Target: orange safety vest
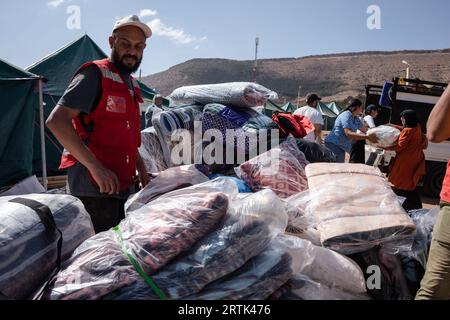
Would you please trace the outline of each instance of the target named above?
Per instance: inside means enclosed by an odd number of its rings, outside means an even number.
[[[130,88],[115,66],[107,59],[95,61],[83,65],[77,73],[86,68],[95,65],[100,69],[102,78],[102,96],[97,106],[89,115],[82,114],[71,121],[77,133],[97,159],[107,168],[112,171],[118,176],[120,183],[120,192],[128,189],[133,183],[136,174],[137,150],[141,144],[141,118],[140,105],[143,101],[139,85],[135,79],[131,77],[134,93],[134,100]],[[65,150],[62,156],[60,169],[66,169],[75,165],[79,161]],[[90,173],[91,180],[95,183]]]

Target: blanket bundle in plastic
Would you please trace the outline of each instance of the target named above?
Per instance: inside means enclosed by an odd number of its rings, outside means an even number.
[[[216,103],[223,104],[228,106],[244,108],[250,108],[264,105],[269,99],[275,100],[279,97],[276,93],[258,84],[245,82],[235,82],[231,83],[213,84],[205,85],[187,86],[176,89],[169,97],[174,104],[201,104],[206,105],[212,103]]]
[[[305,171],[305,168],[309,163],[302,152],[298,150],[295,139],[289,139],[278,146],[259,156],[243,164],[236,169],[236,174],[250,186],[255,192],[264,189],[272,189],[280,198],[287,198],[295,194],[299,193],[308,189],[308,183]]]
[[[84,242],[74,253],[55,278],[50,289],[46,291],[44,298],[55,300],[97,300],[136,281],[142,277],[146,279],[160,270],[172,260],[187,251],[198,241],[215,229],[225,215],[228,209],[229,199],[225,193],[219,191],[211,181],[207,186],[201,185],[168,193],[136,211],[130,214],[114,229],[97,235]],[[230,181],[231,188],[237,189]]]
[[[153,173],[157,173],[163,171],[167,169],[167,165],[165,161],[164,156],[163,150],[161,146],[160,140],[154,128],[152,127],[141,132],[142,142],[139,152],[146,166],[147,172]]]
[[[220,132],[224,146],[244,155],[248,155],[252,148],[258,148],[259,142],[259,133],[264,134],[269,147],[271,129],[276,129],[275,125],[270,118],[251,109],[236,109],[220,104],[207,104],[204,109],[202,123],[203,134],[210,133]],[[253,147],[250,146],[251,140],[253,143]]]
[[[153,114],[152,121],[153,127],[159,139],[165,163],[168,167],[172,167],[172,151],[175,146],[180,143],[174,134],[180,131],[185,130],[193,133],[195,122],[201,120],[203,116],[203,107],[198,105],[185,105],[187,106],[182,106],[165,111]],[[194,143],[190,140],[181,142],[190,146]],[[191,164],[191,162],[183,164]]]
[[[399,139],[401,132],[397,129],[393,127],[387,126],[381,126],[371,129],[366,133],[369,135],[375,135],[379,140],[377,143],[367,142],[371,145],[375,147],[382,148],[386,148],[393,147]]]
[[[345,254],[350,254],[366,251],[378,245],[390,246],[392,250],[396,250],[404,246],[411,247],[415,232],[415,225],[401,206],[385,178],[377,168],[364,165],[352,164],[333,164],[318,163],[307,165],[306,170],[311,198],[306,210],[318,220],[318,229],[321,235],[321,242],[324,246]]]
[[[7,197],[0,197],[0,210],[2,214],[0,221],[0,293],[11,299],[30,299],[48,279],[59,264],[69,258],[78,246],[84,241],[94,235],[94,231],[90,217],[80,200],[68,195],[31,194],[18,197],[13,196]]]
[[[270,189],[254,194],[250,194],[231,201],[229,209],[223,221],[218,228],[199,241],[184,255],[176,259],[152,276],[154,283],[164,292],[166,297],[171,300],[190,299],[195,295],[197,299],[208,299],[219,294],[221,298],[239,298],[234,286],[227,287],[229,296],[223,296],[227,293],[223,289],[228,285],[222,285],[225,276],[229,283],[239,283],[241,280],[229,275],[245,265],[255,256],[265,251],[275,237],[285,230],[287,223],[287,216],[284,212],[284,204]],[[124,300],[135,299],[141,300],[158,299],[154,291],[147,285],[143,279],[137,279],[134,283],[114,292],[104,299]],[[254,277],[253,281],[261,286],[262,282],[260,277]],[[269,260],[265,263],[273,264],[278,262]],[[208,286],[215,281],[216,285]],[[229,182],[222,178],[225,184]]]
[[[363,272],[357,264],[348,258],[328,249],[314,245],[309,241],[286,235],[278,236],[278,240],[283,243],[288,252],[299,261],[302,261],[302,266],[292,268],[296,271],[287,283],[273,294],[269,299],[286,300],[368,300],[369,298],[366,292],[366,282]]]

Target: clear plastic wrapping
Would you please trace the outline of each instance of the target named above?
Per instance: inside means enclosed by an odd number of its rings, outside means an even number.
[[[305,276],[312,280],[330,288],[337,288],[350,293],[366,293],[366,284],[363,272],[359,266],[352,260],[338,253],[328,249],[314,245],[310,242],[299,238],[287,235],[280,235],[276,240],[294,258],[292,267],[296,275],[300,275]]]
[[[351,258],[364,270],[376,270],[377,273],[369,272],[365,274],[366,277],[371,286],[368,286],[368,293],[376,300],[410,300],[414,297],[409,288],[403,269],[402,264],[399,257],[380,247],[376,247],[365,252],[352,255]]]
[[[195,165],[184,166],[171,168],[164,171],[159,174],[154,178],[150,182],[144,189],[130,197],[125,205],[125,212],[128,214],[141,208],[158,197],[176,189],[180,189],[206,182],[209,180],[201,171],[199,171]]]
[[[157,173],[167,169],[167,164],[165,163],[163,151],[158,137],[154,128],[149,128],[141,132],[142,142],[139,152],[146,166],[147,172],[152,173]]]
[[[321,235],[321,242],[324,246],[344,254],[351,254],[366,251],[377,245],[387,246],[392,250],[411,247],[415,232],[415,225],[403,209],[382,173],[376,168],[364,165],[350,164],[322,164],[318,163],[307,166],[306,172],[310,189],[310,201],[306,208],[307,214],[313,215],[319,222],[318,229]]]
[[[371,300],[370,296],[366,293],[360,293],[348,292],[336,287],[330,287],[315,281],[301,274],[296,274],[281,288],[268,299],[273,300],[302,300],[323,301],[340,300],[338,301],[347,300],[351,301],[360,300]]]
[[[428,259],[428,254],[432,239],[433,231],[435,225],[440,211],[439,207],[436,207],[431,210],[424,209],[411,211],[408,213],[416,225],[416,234],[414,240],[411,250],[404,250],[400,252],[401,258],[407,258],[416,260],[425,270]]]
[[[174,191],[163,196],[128,215],[126,219],[121,222],[117,229],[98,234],[85,242],[78,248],[56,278],[50,290],[46,293],[45,298],[54,300],[69,299],[95,300],[100,299],[112,292],[135,282],[140,276],[132,263],[131,257],[135,260],[145,274],[151,276],[175,258],[189,250],[198,241],[215,229],[224,217],[228,209],[229,195],[222,190],[231,190],[231,197],[237,196],[237,187],[229,181],[219,182],[217,180],[184,189]]]
[[[264,189],[272,189],[280,198],[286,198],[300,192],[304,191],[308,189],[308,183],[305,172],[305,167],[308,163],[303,153],[299,151],[296,145],[295,140],[289,139],[278,146],[259,156],[254,158],[235,169],[237,175],[249,185],[255,192]]]
[[[241,268],[235,272],[207,286],[204,290],[197,294],[189,296],[184,300],[265,300],[291,278],[293,273],[291,266],[293,257],[280,247],[275,245],[272,245],[262,253],[252,259]]]
[[[196,294],[210,283],[228,275],[243,266],[246,262],[266,249],[274,238],[279,234],[283,232],[287,224],[287,218],[282,201],[271,190],[265,190],[258,193],[239,197],[231,202],[227,215],[223,223],[214,231],[200,241],[186,254],[166,266],[152,277],[157,286],[164,292],[168,299],[182,299]],[[112,294],[106,299],[127,300],[158,299],[156,295],[152,290],[141,278],[134,283]]]
[[[292,279],[299,277],[307,278],[318,287],[333,288],[334,292],[347,292],[353,296],[364,296],[365,290],[365,280],[361,270],[353,261],[330,250],[312,245],[310,242],[298,238],[280,234],[265,251],[246,263],[243,267],[231,274],[212,283],[199,293],[185,298],[191,300],[263,300],[268,298]],[[315,296],[325,295],[321,290]]]
[[[306,209],[310,199],[309,190],[304,192],[300,193],[286,199],[286,210],[288,214],[289,219],[288,226],[286,230],[287,234],[298,237],[302,239],[307,240],[311,242],[317,246],[321,246],[320,233],[317,229],[318,221],[313,214],[306,214]]]
[[[264,105],[269,99],[274,100],[278,99],[278,94],[258,84],[246,82],[233,82],[231,83],[213,84],[205,85],[187,86],[176,89],[169,97],[174,104],[187,104],[198,103],[204,105],[212,103],[217,103],[237,107],[250,108]]]
[[[373,143],[369,141],[367,142],[371,145],[375,147],[382,148],[387,148],[391,147],[395,145],[399,138],[401,133],[400,130],[390,126],[379,126],[368,131],[367,134],[370,135],[374,134],[379,140],[377,143]]]
[[[15,196],[0,197],[0,209],[2,216],[0,223],[0,292],[12,299],[25,299],[46,281],[52,271],[56,268],[57,248],[57,238],[50,241],[44,226],[36,212],[26,206],[8,201],[18,198]],[[46,205],[52,213],[58,229],[62,232],[63,238],[61,257],[63,261],[69,258],[70,256],[81,243],[95,234],[90,217],[80,200],[68,195],[31,194],[19,196],[23,198],[33,200]]]

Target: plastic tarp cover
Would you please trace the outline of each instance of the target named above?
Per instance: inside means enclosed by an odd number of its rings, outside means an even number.
[[[287,223],[287,216],[284,210],[284,203],[270,190],[265,190],[258,193],[238,197],[232,200],[225,219],[218,228],[196,244],[187,254],[175,260],[153,276],[153,280],[169,299],[176,300],[191,296],[203,290],[208,284],[228,275],[243,266],[246,262],[266,249],[274,238],[285,230]],[[139,280],[133,284],[114,293],[105,299],[127,300],[157,299],[156,296],[144,281]],[[216,181],[224,180],[220,178]]]
[[[67,262],[44,297],[53,300],[96,300],[137,281],[142,276],[152,276],[178,256],[185,253],[203,237],[216,229],[228,210],[229,198],[237,193],[237,187],[231,182],[217,180],[168,193],[128,215],[117,228],[98,234],[86,241],[78,248]]]
[[[52,271],[56,268],[57,250],[57,239],[49,238],[48,234],[37,213],[27,206],[8,202],[19,197],[10,195],[9,197],[0,197],[0,210],[2,214],[0,221],[0,292],[12,299],[26,299],[46,281]],[[95,234],[90,217],[80,200],[68,195],[31,194],[19,196],[21,198],[30,199],[46,205],[52,213],[58,229],[62,232],[63,238],[61,257],[63,261],[69,258],[74,251],[81,243]]]
[[[269,99],[274,100],[278,99],[277,93],[255,83],[243,82],[233,82],[231,83],[213,84],[181,87],[175,90],[169,97],[175,104],[186,104],[197,103],[205,105],[212,103],[217,103],[229,106],[236,107],[251,108],[264,105]]]
[[[374,134],[379,140],[377,143],[367,142],[371,145],[375,147],[382,148],[387,148],[392,147],[395,145],[399,138],[401,133],[398,129],[388,126],[381,126],[371,129],[366,133],[369,135]]]
[[[277,147],[272,149],[265,153],[243,164],[239,167],[235,169],[237,175],[249,185],[255,192],[264,189],[272,189],[280,198],[286,198],[300,192],[304,191],[308,189],[308,184],[305,171],[305,167],[309,164],[304,155],[298,148],[294,139],[289,139]]]
[[[377,245],[389,246],[394,252],[402,248],[411,248],[415,233],[415,225],[401,206],[383,174],[376,168],[364,165],[354,164],[333,164],[317,163],[306,166],[311,199],[306,209],[307,214],[313,215],[318,221],[318,229],[321,235],[321,243],[325,246],[344,254],[351,254],[366,251]]]

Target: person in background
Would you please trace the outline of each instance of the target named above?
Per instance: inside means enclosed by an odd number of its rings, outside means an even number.
[[[140,105],[143,101],[139,85],[132,75],[140,66],[146,46],[146,41],[152,34],[150,27],[140,21],[137,15],[131,15],[116,22],[109,40],[111,51],[110,58],[90,62],[80,67],[68,88],[47,120],[46,125],[64,147],[60,169],[67,169],[69,193],[82,201],[91,218],[96,232],[102,232],[116,226],[125,216],[124,205],[129,195],[135,191],[135,179],[138,178],[143,187],[147,185],[150,179],[138,150],[141,143],[141,118]]]
[[[390,168],[390,172],[388,178],[393,187],[394,192],[399,196],[407,198],[402,207],[407,211],[422,209],[422,203],[419,193],[416,188],[421,178],[425,175],[426,171],[424,150],[428,145],[428,141],[423,133],[416,114],[415,110],[406,110],[401,113],[401,119],[403,126],[390,125],[402,131],[401,132],[397,145],[385,150],[392,150],[396,152],[396,157]]]
[[[315,128],[315,131],[308,134],[304,139],[311,142],[316,142],[323,145],[322,131],[322,127],[324,124],[324,120],[322,115],[317,109],[318,103],[322,100],[318,95],[313,93],[307,96],[307,106],[302,107],[295,111],[293,115],[300,115],[308,118],[313,124]]]
[[[372,135],[373,136],[366,135],[367,129],[358,116],[363,113],[363,106],[361,100],[356,99],[351,102],[348,108],[337,117],[335,124],[332,130],[325,140],[325,146],[335,153],[338,163],[345,163],[345,153],[351,153],[352,141],[363,141],[368,140],[376,143],[378,140],[376,136]],[[357,133],[359,129],[362,133]]]
[[[378,116],[379,112],[379,108],[375,105],[369,105],[366,109],[366,115],[364,118],[364,120],[370,130],[371,129],[376,128],[375,120]]]
[[[155,95],[153,100],[153,104],[148,107],[145,114],[145,128],[153,127],[152,122],[152,118],[155,111],[158,112],[162,112],[163,110],[163,96],[159,94],[158,94],[156,95]]]
[[[354,163],[365,164],[366,162],[365,150],[366,140],[361,140],[357,141],[352,141],[352,148],[350,154],[350,163]],[[369,105],[366,109],[366,116],[362,119],[363,125],[369,129],[375,128],[376,127],[374,119],[378,116],[378,107],[374,105]],[[356,133],[362,133],[359,129]]]
[[[436,225],[434,226],[432,242],[425,275],[421,283],[421,287],[416,297],[416,300],[450,300],[450,161],[449,161],[445,178],[443,184],[441,195],[441,208]],[[445,92],[433,110],[429,118],[427,128],[427,136],[430,141],[434,143],[440,143],[450,138],[450,83]]]

